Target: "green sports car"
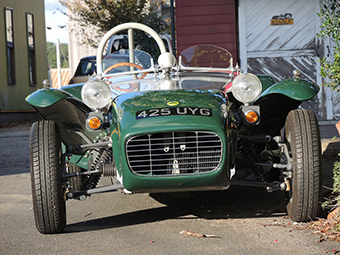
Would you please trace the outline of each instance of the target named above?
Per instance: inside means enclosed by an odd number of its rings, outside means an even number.
[[[298,71],[289,79],[275,83],[272,77],[265,75],[244,74],[233,62],[231,54],[223,48],[212,45],[197,45],[184,50],[177,59],[167,52],[161,38],[149,27],[135,23],[125,23],[110,30],[103,38],[99,46],[96,60],[97,72],[84,84],[75,84],[56,89],[49,88],[48,82],[44,82],[44,87],[28,96],[26,100],[39,114],[43,120],[36,122],[32,125],[30,137],[30,151],[32,190],[36,227],[42,233],[58,233],[63,231],[66,225],[66,201],[70,199],[84,200],[92,194],[121,190],[127,193],[140,193],[196,191],[228,189],[233,184],[263,187],[269,192],[278,191],[287,193],[287,213],[293,221],[309,221],[318,215],[321,181],[321,149],[318,123],[313,111],[298,108],[301,103],[318,95],[319,87],[312,82],[299,77]],[[129,30],[129,36],[138,28],[154,38],[161,52],[156,65],[149,54],[133,49],[133,38],[130,43],[129,61],[116,64],[103,71],[102,56],[105,44],[111,36],[124,30]],[[98,186],[99,179],[112,177],[112,185]],[[123,66],[127,69],[122,72],[112,72],[112,70]]]

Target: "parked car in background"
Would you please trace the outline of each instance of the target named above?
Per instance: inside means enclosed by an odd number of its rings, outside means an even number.
[[[89,56],[87,57],[81,58],[78,65],[76,70],[74,76],[70,79],[69,84],[83,83],[87,81],[92,74],[93,74],[96,69],[96,56]]]
[[[70,80],[69,84],[72,84],[83,83],[87,82],[90,76],[93,75],[96,69],[96,56],[89,56],[81,59],[77,67],[76,71],[74,75]],[[108,67],[109,67],[116,64],[121,63],[129,62],[129,56],[127,50],[122,49],[111,54],[110,54],[103,57],[103,66],[104,70]],[[130,68],[126,66],[122,66],[113,69],[107,73],[120,72],[128,71],[131,69]]]
[[[126,33],[122,35],[115,35],[110,38],[106,52],[106,56],[103,60],[103,66],[107,63],[107,67],[108,66],[121,62],[129,62],[128,55],[124,50],[128,49],[128,37]],[[70,84],[84,83],[88,81],[89,77],[93,74],[96,69],[96,56],[88,56],[81,59],[78,65],[74,75],[70,80],[69,83]],[[172,53],[172,41],[171,36],[167,34],[160,35],[160,36],[168,52]],[[120,68],[115,70],[115,72],[119,72],[119,70],[126,70],[126,66],[124,69]],[[110,56],[113,54],[117,54],[117,52],[120,52],[120,56]],[[125,59],[120,58],[122,57],[122,52],[124,52],[123,54],[126,54]],[[158,47],[156,43],[155,42],[155,47]],[[135,47],[138,48],[138,45]]]

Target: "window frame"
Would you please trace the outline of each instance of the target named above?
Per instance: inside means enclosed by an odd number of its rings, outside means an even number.
[[[34,21],[34,14],[27,12],[26,13],[26,27],[27,37],[28,57],[28,65],[29,79],[29,83],[32,87],[37,85],[37,75],[36,54],[35,38]],[[31,19],[28,18],[30,17]]]
[[[7,84],[10,85],[15,85],[16,83],[16,76],[15,51],[14,30],[13,13],[13,9],[8,7],[4,7],[5,17],[5,27],[6,51],[7,71]],[[8,13],[10,13],[9,16],[8,18]]]

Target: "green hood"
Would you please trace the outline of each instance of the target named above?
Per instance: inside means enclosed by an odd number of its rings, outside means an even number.
[[[174,91],[152,91],[132,93],[127,93],[120,96],[115,100],[112,112],[113,122],[118,123],[122,135],[134,135],[147,132],[147,133],[178,130],[216,130],[216,127],[224,128],[224,122],[221,111],[221,105],[228,103],[221,92],[216,91],[198,90],[178,90]]]

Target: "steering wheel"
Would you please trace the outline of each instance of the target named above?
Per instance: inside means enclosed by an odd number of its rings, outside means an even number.
[[[136,64],[127,62],[121,62],[123,63],[119,63],[112,65],[106,69],[105,70],[103,73],[104,74],[106,74],[113,69],[118,68],[116,67],[129,66],[134,67],[138,69],[143,70],[144,68]],[[139,78],[143,78],[149,73],[145,72],[147,73],[143,73],[141,77]]]

